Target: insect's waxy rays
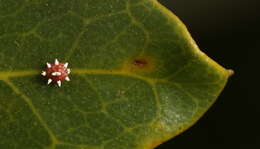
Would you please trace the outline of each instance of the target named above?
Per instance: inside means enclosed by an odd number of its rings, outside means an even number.
[[[46,77],[48,79],[47,84],[54,83],[58,84],[59,87],[61,87],[61,85],[64,80],[69,81],[70,81],[70,79],[68,75],[70,74],[70,68],[69,70],[67,61],[66,63],[60,63],[56,58],[54,63],[48,63],[47,62],[45,71],[42,71],[41,75]]]

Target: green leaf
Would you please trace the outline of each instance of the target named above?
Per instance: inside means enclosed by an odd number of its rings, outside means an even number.
[[[200,51],[180,20],[154,0],[0,0],[0,149],[7,149],[150,149],[184,131],[197,121],[214,102],[224,87],[231,72],[220,66]],[[56,58],[63,62],[68,61],[72,71],[70,82],[64,82],[61,88],[54,85],[47,86],[46,81],[40,74],[47,62],[51,62]]]

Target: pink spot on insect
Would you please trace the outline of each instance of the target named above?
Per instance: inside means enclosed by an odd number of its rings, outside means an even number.
[[[61,83],[66,80],[66,81],[70,81],[69,76],[68,76],[70,73],[70,69],[68,67],[68,63],[60,63],[56,58],[54,63],[48,63],[47,62],[45,71],[42,71],[41,75],[46,77],[48,80],[47,84],[54,83],[58,84],[59,87],[61,87]]]

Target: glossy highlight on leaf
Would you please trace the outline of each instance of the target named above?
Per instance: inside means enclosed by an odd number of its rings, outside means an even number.
[[[214,102],[224,87],[231,72],[216,63],[200,51],[181,21],[169,11],[154,0],[18,0],[0,0],[0,149],[151,149],[186,130],[202,116]],[[60,88],[56,86],[47,86],[45,81],[40,75],[47,62],[56,58],[65,62],[69,62],[71,70],[71,81],[65,84]]]

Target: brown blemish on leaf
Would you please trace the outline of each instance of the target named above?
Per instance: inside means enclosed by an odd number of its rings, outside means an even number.
[[[147,61],[144,59],[137,59],[133,61],[133,64],[140,67],[145,67],[143,66],[147,65]]]
[[[118,90],[117,92],[117,96],[120,96],[125,94],[127,92],[124,90]]]
[[[122,67],[123,71],[125,71],[135,73],[144,73],[153,72],[155,70],[155,66],[156,64],[154,59],[152,58],[154,57],[146,56],[141,56],[143,57],[139,57],[126,60]]]

